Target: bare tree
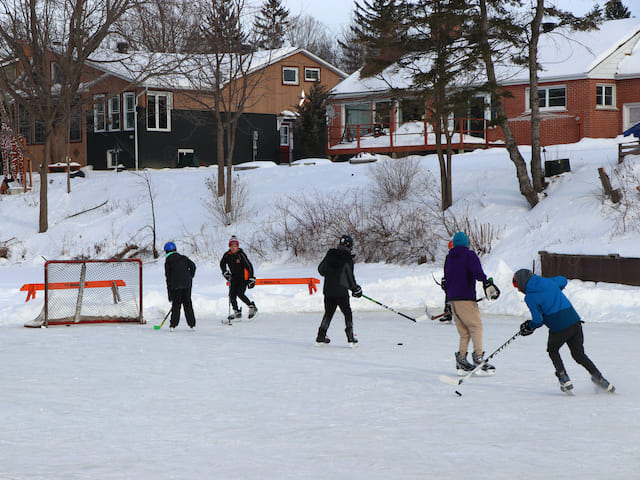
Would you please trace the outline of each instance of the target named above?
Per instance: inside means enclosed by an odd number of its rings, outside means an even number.
[[[328,27],[323,23],[309,15],[298,15],[291,18],[287,33],[288,42],[293,46],[303,48],[330,63],[335,63],[336,57],[336,46],[329,33]]]
[[[0,0],[0,49],[5,57],[14,61],[15,69],[5,68],[0,69],[0,88],[9,98],[18,114],[22,113],[38,123],[44,142],[44,155],[41,163],[36,164],[40,179],[40,207],[39,232],[48,231],[47,174],[56,130],[66,132],[66,123],[80,107],[83,82],[87,81],[85,64],[90,55],[100,46],[114,24],[128,8],[133,0]]]

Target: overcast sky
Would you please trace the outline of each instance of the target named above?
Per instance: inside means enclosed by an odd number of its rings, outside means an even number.
[[[354,3],[354,0],[284,0],[284,3],[289,10],[292,16],[302,13],[308,14],[321,21],[331,28],[337,34],[343,27],[349,24]],[[583,14],[590,10],[596,2],[592,0],[554,0],[552,3],[577,15]],[[629,8],[633,17],[640,16],[640,0],[622,0],[623,4]],[[600,0],[596,3],[603,5],[606,0]]]

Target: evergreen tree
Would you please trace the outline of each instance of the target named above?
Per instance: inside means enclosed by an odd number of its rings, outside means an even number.
[[[408,11],[411,7],[410,2],[399,0],[375,0],[371,1],[363,0],[361,4],[355,1],[354,24],[351,28],[355,38],[364,49],[365,61],[361,74],[365,76],[371,76],[381,72],[387,67],[398,61],[403,55],[403,45],[407,37],[407,27],[406,22]]]
[[[326,109],[329,92],[329,88],[316,81],[312,86],[301,105],[296,106],[298,117],[293,125],[295,155],[296,158],[312,157],[326,157],[327,136],[326,121]]]
[[[276,49],[282,47],[285,42],[285,34],[289,25],[289,12],[282,4],[282,0],[265,0],[265,1],[254,21],[255,46],[261,49]]]
[[[605,4],[605,19],[610,20],[629,18],[630,16],[630,12],[628,8],[624,6],[621,0],[608,0]]]
[[[337,39],[338,46],[337,65],[344,71],[350,74],[361,68],[365,62],[365,48],[358,40],[352,28],[355,25],[352,20],[352,25],[343,30],[338,41]]]

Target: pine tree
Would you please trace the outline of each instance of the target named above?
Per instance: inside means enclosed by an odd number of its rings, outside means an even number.
[[[387,67],[398,61],[402,55],[402,44],[406,41],[407,31],[406,19],[410,4],[401,0],[374,0],[370,2],[363,0],[362,5],[356,0],[354,14],[354,24],[351,28],[356,40],[361,44],[365,52],[365,64],[360,74],[367,76],[371,76],[381,72]]]
[[[254,21],[254,26],[255,44],[258,48],[265,49],[276,49],[282,47],[285,42],[285,33],[289,25],[289,12],[282,4],[282,0],[265,0],[265,1]]]
[[[628,8],[624,6],[621,0],[608,0],[605,4],[605,19],[610,20],[629,18],[630,16],[630,12]]]
[[[295,154],[296,158],[313,157],[326,157],[327,136],[326,123],[326,110],[329,88],[316,81],[312,86],[301,105],[296,106],[298,117],[293,125],[294,135]]]

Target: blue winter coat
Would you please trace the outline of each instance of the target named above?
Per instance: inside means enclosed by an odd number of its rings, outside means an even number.
[[[486,282],[487,278],[483,270],[479,259],[475,252],[464,246],[458,246],[451,248],[446,258],[444,266],[446,301],[467,300],[476,301],[476,281]]]
[[[562,292],[567,284],[567,280],[564,276],[559,276],[548,278],[533,275],[526,284],[525,301],[532,315],[532,319],[529,322],[531,327],[537,328],[545,324],[551,332],[557,332],[567,328],[575,323],[580,321],[580,317],[568,299]]]

